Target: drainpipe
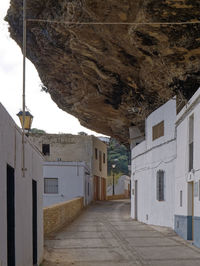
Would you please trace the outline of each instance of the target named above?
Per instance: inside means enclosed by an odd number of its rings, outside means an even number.
[[[25,177],[25,170],[26,172],[25,163],[25,87],[26,69],[26,0],[23,0],[23,90],[22,101],[23,109],[22,107],[23,112],[23,116],[22,131],[22,176]]]

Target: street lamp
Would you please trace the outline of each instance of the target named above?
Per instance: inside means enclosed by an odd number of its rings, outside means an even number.
[[[114,182],[114,170],[116,166],[116,164],[112,164],[113,174],[113,195],[115,195]]]
[[[29,132],[31,128],[33,117],[29,111],[26,111],[24,117],[23,116],[23,111],[21,111],[16,115],[19,117],[22,128],[23,128],[23,124],[24,125],[24,129],[28,131]]]

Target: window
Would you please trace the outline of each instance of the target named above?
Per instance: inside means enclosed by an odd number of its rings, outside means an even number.
[[[199,182],[199,188],[198,192],[199,196],[199,202],[200,200],[200,179]]]
[[[58,194],[58,178],[44,178],[44,193],[47,194]]]
[[[106,158],[105,153],[103,153],[103,162],[105,165]]]
[[[102,171],[102,153],[103,152],[99,151],[99,171]]]
[[[153,141],[163,136],[164,136],[164,121],[161,122],[156,125],[152,127],[152,139]]]
[[[48,156],[46,155],[50,155],[50,144],[42,144],[42,151],[43,155]]]
[[[164,201],[164,172],[163,170],[159,170],[157,173],[157,179],[156,181],[157,185],[156,183],[157,189],[157,200],[160,201]]]
[[[181,189],[180,194],[180,207],[182,207],[183,199],[183,195],[181,194],[183,194]]]
[[[194,154],[193,150],[193,146],[194,130],[194,115],[193,115],[189,117],[189,170],[188,168],[189,172],[193,169],[193,158],[194,160],[193,156],[194,158],[193,154]]]
[[[98,151],[96,147],[95,150],[95,159],[98,159]]]

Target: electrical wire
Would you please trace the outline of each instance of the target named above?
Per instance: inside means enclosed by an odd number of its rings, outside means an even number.
[[[59,24],[76,25],[185,25],[200,24],[200,21],[196,21],[178,22],[79,22],[67,21],[59,20],[61,21],[53,20],[39,19],[35,19],[27,18],[26,21],[29,22],[37,22],[46,23]]]

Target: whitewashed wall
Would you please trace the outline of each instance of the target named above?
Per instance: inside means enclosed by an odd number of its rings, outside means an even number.
[[[176,152],[175,131],[176,109],[176,100],[170,100],[164,105],[152,113],[146,120],[146,140],[141,143],[132,149],[132,190],[134,194],[132,192],[131,207],[131,216],[135,219],[135,179],[138,183],[138,202],[137,206],[138,212],[138,220],[150,224],[173,227],[174,223],[174,195],[175,189],[174,185],[175,179],[174,177]],[[165,200],[159,202],[156,198],[156,178],[158,170],[163,170],[165,173]],[[164,136],[152,142],[152,127],[164,120]]]
[[[21,132],[2,105],[0,103],[0,149],[1,153],[0,158],[0,224],[1,231],[0,236],[0,266],[7,266],[7,213],[6,196],[7,164],[8,164],[15,169],[15,228],[16,262],[16,266],[29,266],[33,265],[32,260],[32,179],[37,180],[37,193],[38,197],[37,202],[38,216],[38,263],[42,261],[43,251],[43,220],[42,197],[43,182],[42,175],[42,162],[43,160],[41,156],[32,145],[26,137],[25,152],[25,166],[27,170],[24,178],[21,173],[22,164],[21,160],[22,156],[22,139]]]
[[[82,162],[45,162],[44,165],[43,172],[44,178],[58,178],[58,194],[44,194],[43,201],[44,207],[52,205],[57,203],[66,201],[78,197],[84,197],[84,201],[85,205],[89,204],[92,200],[93,192],[93,180],[87,167],[86,163]],[[89,185],[89,196],[88,193],[88,183]]]
[[[200,129],[200,88],[187,103],[187,104],[181,111],[177,116],[177,153],[176,170],[175,175],[176,179],[175,188],[176,186],[175,209],[176,221],[175,226],[176,232],[186,239],[193,239],[195,244],[200,248],[200,139],[199,135]],[[193,143],[194,151],[193,166],[193,170],[189,172],[189,119],[192,114],[194,117],[194,134]],[[182,199],[183,197],[182,207],[180,204],[180,191],[182,191]],[[193,183],[194,193],[191,192],[191,187]],[[193,214],[193,225],[192,227],[191,217]],[[191,207],[193,202],[193,208]]]

